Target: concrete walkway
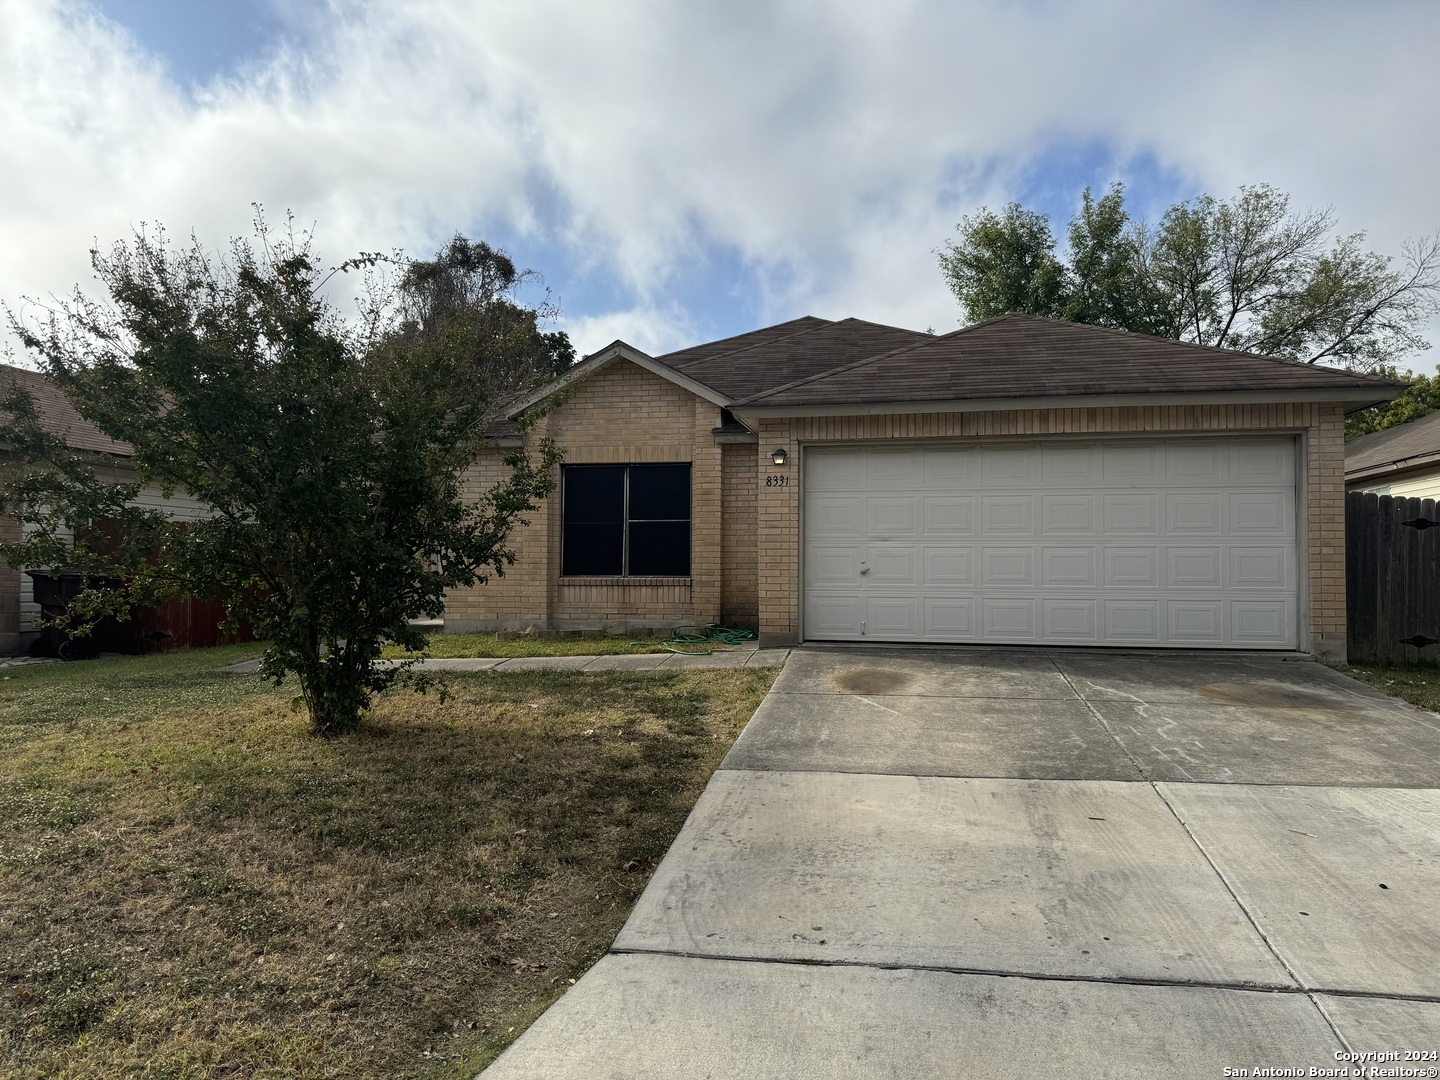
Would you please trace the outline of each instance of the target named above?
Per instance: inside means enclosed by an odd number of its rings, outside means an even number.
[[[1339,1075],[1354,1054],[1440,1051],[1440,719],[1300,658],[1165,654],[1140,657],[1070,651],[842,651],[798,649],[694,809],[609,953],[485,1073],[487,1080],[534,1078],[1038,1077],[1219,1077],[1223,1075]],[[1436,1075],[1436,1060],[1383,1062],[1422,1070],[1374,1075]]]
[[[516,658],[450,658],[421,660],[413,665],[416,670],[448,671],[582,670],[589,671],[626,670],[666,670],[696,668],[723,668],[753,666],[776,666],[785,663],[790,653],[789,649],[759,649],[752,646],[742,645],[718,649],[710,655],[688,655],[675,653],[532,657]],[[227,671],[238,673],[258,672],[260,660],[252,660],[226,667]],[[399,660],[381,663],[399,664]]]

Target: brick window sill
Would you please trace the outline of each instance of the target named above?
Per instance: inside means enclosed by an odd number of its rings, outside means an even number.
[[[692,577],[663,576],[562,576],[557,580],[561,586],[611,586],[616,587],[639,586],[692,586]]]

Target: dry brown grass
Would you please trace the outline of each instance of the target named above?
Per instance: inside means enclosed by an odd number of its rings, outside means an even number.
[[[247,655],[238,650],[11,670],[0,686],[0,1068],[6,1077],[368,1077],[472,1075],[604,952],[707,779],[773,679],[773,669],[611,673],[535,672],[456,674],[448,702],[399,691],[382,700],[358,735],[332,744],[314,741],[285,693],[214,668]]]

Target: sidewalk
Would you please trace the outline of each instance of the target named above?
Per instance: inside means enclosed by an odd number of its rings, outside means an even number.
[[[412,666],[417,670],[448,671],[584,670],[588,671],[681,669],[692,668],[726,668],[752,666],[777,666],[783,664],[791,653],[789,649],[763,649],[742,645],[718,649],[710,655],[688,655],[675,653],[505,658],[453,658],[420,660]],[[259,669],[260,660],[252,660],[226,667],[224,670],[235,673],[253,673]],[[401,661],[384,661],[382,663],[397,664]]]

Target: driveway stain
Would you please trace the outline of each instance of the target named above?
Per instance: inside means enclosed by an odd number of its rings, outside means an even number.
[[[1281,683],[1257,680],[1242,682],[1222,682],[1193,685],[1192,689],[1217,703],[1265,708],[1334,710],[1346,708],[1349,703],[1333,693],[1322,693],[1298,688]]]
[[[908,686],[913,680],[913,676],[900,672],[883,669],[859,667],[842,669],[836,672],[832,678],[836,686],[846,693],[858,695],[884,695],[894,693]]]

